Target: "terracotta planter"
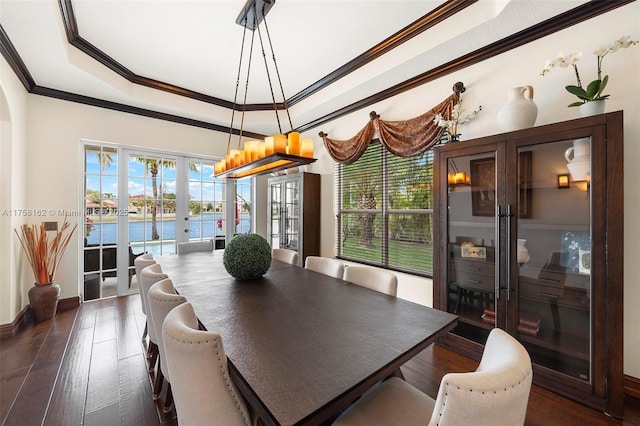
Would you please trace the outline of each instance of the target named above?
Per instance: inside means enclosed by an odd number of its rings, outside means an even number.
[[[40,322],[48,320],[54,317],[56,312],[60,290],[59,284],[54,283],[50,283],[48,284],[37,284],[29,290],[28,295],[31,308],[35,321]]]

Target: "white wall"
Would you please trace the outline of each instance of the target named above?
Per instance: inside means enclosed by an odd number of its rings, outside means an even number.
[[[560,50],[566,54],[583,50],[584,54],[579,66],[583,82],[596,78],[596,56],[591,52],[622,36],[630,35],[635,40],[640,39],[640,4],[635,2],[597,18],[549,36],[417,88],[308,131],[308,135],[316,140],[315,151],[320,154],[318,162],[310,166],[310,171],[322,173],[322,232],[321,255],[333,257],[335,212],[333,202],[333,162],[327,155],[316,133],[321,130],[329,134],[332,139],[346,139],[355,135],[369,120],[369,112],[375,110],[384,120],[402,120],[420,115],[451,94],[451,88],[456,81],[463,81],[467,90],[463,95],[463,106],[469,113],[482,104],[483,110],[475,120],[460,127],[463,141],[500,132],[497,126],[496,115],[507,100],[506,92],[511,87],[531,85],[535,88],[534,100],[539,109],[536,126],[580,117],[577,108],[565,107],[574,100],[563,86],[576,83],[571,69],[556,69],[544,77],[540,76],[545,60],[553,58]],[[603,70],[610,78],[606,92],[612,96],[607,102],[607,111],[624,110],[625,136],[625,181],[634,183],[635,171],[640,160],[640,120],[638,97],[640,90],[640,44],[609,55],[604,59]],[[640,378],[640,334],[636,331],[640,320],[640,310],[635,308],[640,302],[640,276],[631,265],[640,264],[640,251],[635,249],[636,241],[640,240],[640,222],[636,213],[640,208],[640,192],[635,184],[625,184],[625,223],[624,320],[624,373]],[[398,296],[432,307],[432,280],[399,273]]]
[[[27,303],[27,288],[22,285],[22,277],[30,271],[20,261],[20,245],[12,229],[19,227],[24,221],[23,217],[15,215],[13,210],[24,204],[26,175],[20,172],[26,168],[27,124],[27,95],[22,85],[3,58],[0,61],[0,247],[0,324],[11,323]]]
[[[336,139],[350,138],[367,123],[369,111],[376,110],[385,120],[401,120],[419,115],[450,95],[453,82],[463,81],[468,90],[463,96],[464,107],[471,111],[482,104],[483,110],[476,120],[461,128],[462,140],[498,133],[495,115],[507,99],[506,90],[514,86],[531,85],[536,88],[534,100],[540,108],[536,125],[576,118],[579,111],[565,107],[573,100],[563,87],[574,82],[570,70],[555,70],[543,78],[539,74],[545,61],[561,50],[566,53],[581,50],[586,52],[580,65],[585,80],[595,78],[595,58],[590,51],[623,35],[639,39],[640,4],[635,2],[607,14],[460,71],[307,132],[302,136],[314,138],[317,161],[306,170],[322,174],[322,229],[321,252],[322,256],[333,256],[334,241],[333,165],[316,134],[322,129]],[[31,95],[26,106],[10,70],[2,60],[2,84],[11,115],[12,127],[12,208],[31,208],[78,209],[82,174],[79,169],[80,139],[87,139],[203,155],[221,155],[226,147],[226,135],[187,126]],[[640,90],[640,45],[606,57],[603,70],[610,75],[608,111],[625,110],[625,179],[633,183],[635,165],[640,161],[640,129],[638,97]],[[634,326],[640,322],[640,310],[634,308],[640,301],[640,279],[631,265],[640,264],[640,252],[635,249],[635,241],[640,239],[640,222],[634,213],[640,210],[640,192],[630,183],[625,188],[625,306],[625,373],[640,378],[640,335]],[[32,277],[26,276],[18,283],[7,283],[2,272],[0,323],[9,323],[26,303],[25,292],[32,284]],[[80,241],[78,245],[69,247],[59,274],[63,298],[77,296]],[[431,280],[399,273],[399,296],[430,306],[432,290]],[[8,313],[5,309],[5,294],[13,295],[13,285],[20,286],[21,296],[10,296]],[[17,166],[26,161],[20,151],[27,145],[28,169]],[[3,239],[12,226],[2,221]],[[19,185],[26,179],[25,188]]]

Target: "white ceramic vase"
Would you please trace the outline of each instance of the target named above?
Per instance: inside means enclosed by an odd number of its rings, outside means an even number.
[[[499,129],[504,132],[517,130],[532,127],[535,123],[537,117],[538,107],[533,101],[533,90],[532,86],[521,86],[512,88],[507,91],[508,101],[498,112],[497,119]]]
[[[525,239],[517,239],[517,264],[522,265],[529,261],[530,257],[530,254],[528,249],[525,245],[527,240]]]
[[[600,114],[604,113],[605,109],[605,103],[604,99],[599,101],[587,102],[579,106],[580,117],[586,117]]]

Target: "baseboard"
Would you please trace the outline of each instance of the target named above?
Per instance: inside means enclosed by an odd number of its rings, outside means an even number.
[[[32,315],[31,308],[28,304],[11,323],[0,325],[0,339],[3,339],[14,336],[19,332],[21,328],[32,321]],[[58,301],[57,312],[78,308],[80,304],[80,298],[76,296],[69,298],[61,299]]]
[[[627,375],[624,375],[624,394],[635,398],[640,399],[640,379],[638,378]]]
[[[80,297],[78,296],[74,296],[76,297],[67,298],[59,300],[57,308],[57,311],[61,311],[78,308],[80,304]]]
[[[26,323],[31,321],[31,310],[29,305],[27,305],[10,324],[6,324],[0,325],[0,339],[11,337],[17,334],[17,333]]]

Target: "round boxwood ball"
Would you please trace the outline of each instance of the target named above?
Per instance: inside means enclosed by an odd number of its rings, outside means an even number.
[[[223,257],[223,264],[228,273],[238,280],[252,280],[262,277],[270,267],[272,258],[271,248],[266,239],[257,234],[241,234],[232,238],[226,246]]]

